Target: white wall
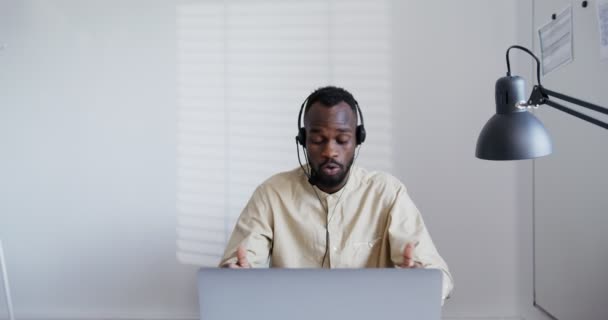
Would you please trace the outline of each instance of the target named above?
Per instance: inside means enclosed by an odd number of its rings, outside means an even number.
[[[13,288],[15,309],[19,318],[195,318],[197,313],[193,268],[179,265],[175,258],[175,140],[176,130],[175,37],[175,3],[159,1],[102,2],[11,0],[0,2],[0,42],[7,46],[0,54],[0,165],[0,237],[4,241]],[[455,279],[455,292],[443,311],[447,319],[518,319],[518,284],[516,164],[481,161],[473,157],[477,134],[494,111],[493,82],[505,73],[504,51],[517,40],[516,1],[393,1],[395,139],[397,175],[406,183]]]
[[[520,313],[526,320],[546,320],[553,319],[533,305],[534,271],[536,267],[536,298],[539,305],[559,319],[605,319],[606,309],[602,307],[605,300],[605,262],[607,257],[601,247],[605,242],[606,210],[608,203],[603,195],[606,189],[605,159],[607,154],[605,147],[606,131],[547,106],[542,106],[536,113],[552,136],[554,148],[552,155],[532,161],[520,162],[517,174],[519,232],[520,282],[519,303]],[[581,1],[520,0],[517,18],[521,30],[517,33],[521,43],[539,53],[538,28],[548,22],[553,12],[558,13],[568,5],[572,4],[573,16],[574,58],[573,62],[543,77],[542,83],[548,88],[603,105],[608,101],[605,89],[608,62],[599,59],[598,32],[595,3],[591,2],[587,8],[581,8]],[[532,83],[534,66],[528,55],[522,54],[518,64],[522,68],[519,73]],[[606,121],[606,117],[565,102],[565,105]],[[532,240],[535,231],[536,249]]]
[[[518,290],[517,294],[518,300],[518,312],[524,320],[551,320],[548,316],[534,306],[533,285],[533,199],[533,170],[534,162],[529,160],[515,162],[517,167],[516,173],[517,225],[517,250]],[[533,50],[533,40],[536,35],[533,25],[533,1],[527,0],[517,0],[517,37],[518,44]],[[536,66],[529,56],[522,52],[512,53],[513,72],[527,79],[527,93],[531,92]]]
[[[184,318],[197,316],[194,268],[178,264],[175,257],[176,111],[175,34],[174,3],[161,1],[0,1],[0,40],[6,47],[0,54],[0,193],[0,236],[5,246],[8,269],[14,295],[13,300],[17,318]]]
[[[516,305],[517,286],[515,164],[511,162],[497,162],[483,161],[474,157],[475,144],[481,128],[494,112],[494,82],[506,73],[504,51],[516,41],[515,11],[516,1],[410,1],[399,5],[395,12],[396,77],[395,82],[395,112],[399,121],[396,125],[397,157],[400,178],[404,181],[425,218],[436,245],[448,263],[455,279],[455,291],[452,299],[447,302],[444,315],[451,318],[514,318],[518,315]]]
[[[518,310],[522,318],[529,320],[550,320],[550,318],[534,306],[533,285],[533,181],[533,170],[534,162],[529,160],[515,162],[517,167],[516,173],[517,217],[517,236],[518,242],[517,246],[518,272]],[[518,0],[517,10],[518,44],[533,50],[533,39],[536,35],[533,26],[533,1],[527,0]],[[513,53],[512,58],[514,68],[513,72],[527,79],[527,92],[529,93],[533,84],[532,80],[535,76],[535,65],[533,60],[523,52]]]

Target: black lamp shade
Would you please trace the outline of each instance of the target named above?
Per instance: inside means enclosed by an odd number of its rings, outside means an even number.
[[[527,111],[504,114],[495,114],[486,124],[482,130],[477,141],[476,156],[481,159],[492,160],[515,160],[530,159],[545,156],[551,154],[552,150],[552,143],[550,138],[542,123],[533,115]]]
[[[525,81],[520,77],[507,76],[499,79],[496,83],[496,114],[486,123],[479,136],[476,148],[476,157],[487,160],[516,160],[538,158],[552,153],[552,143],[549,135],[541,122],[533,115],[525,109],[517,108],[517,102],[526,101],[525,95]]]

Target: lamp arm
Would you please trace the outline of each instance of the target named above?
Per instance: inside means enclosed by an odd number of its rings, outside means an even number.
[[[602,113],[608,115],[608,108],[606,108],[572,97],[543,87],[543,91],[550,97],[554,97],[574,104]]]
[[[604,128],[608,130],[608,123],[602,121],[564,106],[561,104],[550,99],[550,97],[554,97],[600,113],[607,114],[608,116],[608,109],[567,95],[550,90],[539,85],[534,87],[527,104],[530,106],[545,104],[583,120]]]

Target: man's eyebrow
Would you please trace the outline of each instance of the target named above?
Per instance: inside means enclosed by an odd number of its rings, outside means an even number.
[[[340,127],[336,128],[337,131],[345,132],[354,130],[353,129],[351,126],[348,126],[347,125]],[[312,132],[318,132],[323,131],[324,126],[311,126],[309,130]]]
[[[351,132],[353,131],[351,127],[342,127],[335,129],[340,132]],[[312,133],[316,133],[324,131],[319,127],[311,127],[309,131]]]

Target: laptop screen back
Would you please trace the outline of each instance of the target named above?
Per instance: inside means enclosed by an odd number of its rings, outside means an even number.
[[[211,269],[202,268],[199,272],[199,299],[201,320],[287,320],[316,320],[325,319],[338,320],[343,319],[354,320],[396,319],[441,320],[441,271],[433,269],[258,269],[239,270],[215,268]]]

